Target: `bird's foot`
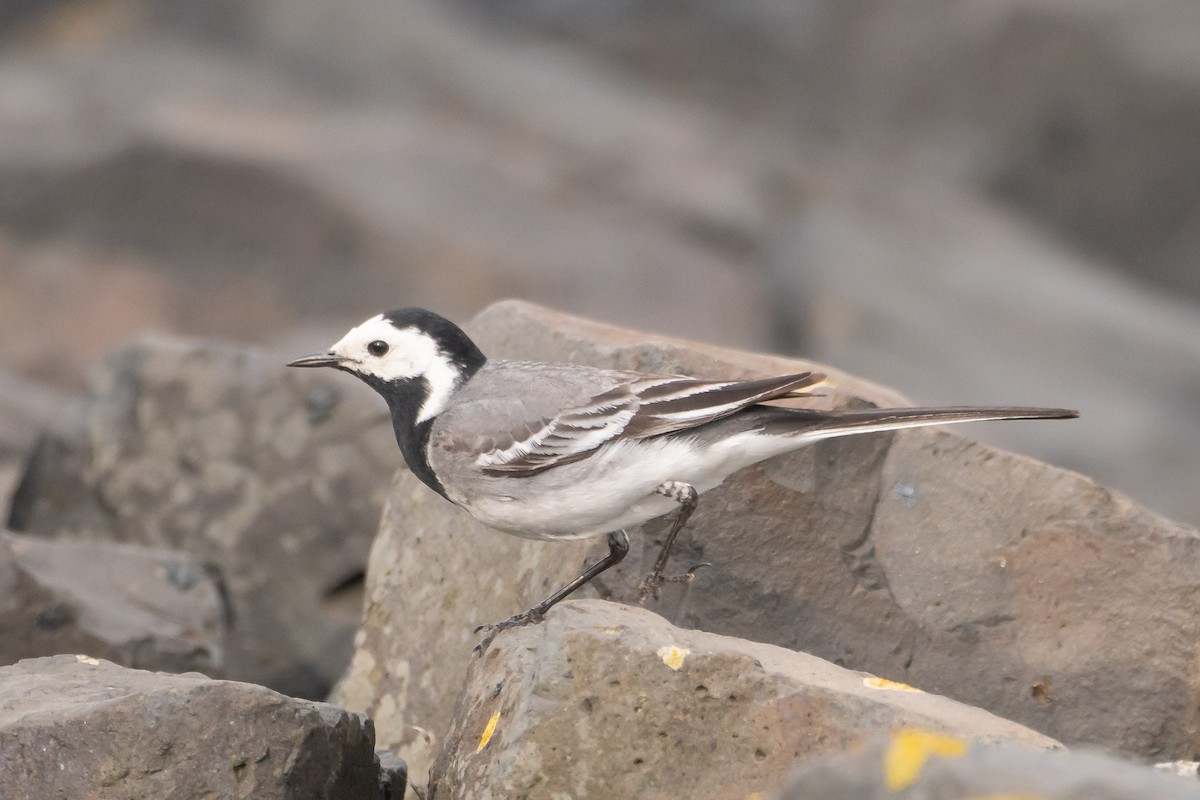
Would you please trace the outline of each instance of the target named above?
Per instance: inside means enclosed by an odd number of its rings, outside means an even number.
[[[643,581],[640,587],[638,601],[640,605],[645,605],[647,601],[652,598],[657,601],[660,597],[660,590],[663,585],[669,583],[689,583],[694,579],[696,570],[705,567],[713,566],[709,561],[694,565],[683,574],[672,576],[663,576],[659,571],[651,572]]]
[[[481,625],[473,631],[477,634],[485,632],[484,636],[474,648],[473,653],[481,656],[487,649],[499,633],[505,630],[522,626],[541,623],[544,619],[544,611],[538,607],[534,607],[525,612],[513,616],[505,620],[495,623]]]

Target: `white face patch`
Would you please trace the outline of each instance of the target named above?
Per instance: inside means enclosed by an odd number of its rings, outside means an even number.
[[[419,411],[416,422],[420,423],[437,416],[445,409],[451,395],[461,382],[461,371],[441,353],[435,340],[426,334],[413,327],[397,329],[381,314],[352,329],[329,350],[340,357],[346,366],[354,371],[390,382],[424,378],[429,387],[429,394]],[[381,355],[372,354],[371,345],[375,342],[387,343],[387,351]]]

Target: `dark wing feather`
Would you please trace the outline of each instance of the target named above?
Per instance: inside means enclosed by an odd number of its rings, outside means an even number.
[[[592,397],[587,403],[561,411],[553,417],[530,427],[527,436],[520,432],[503,448],[497,447],[481,455],[476,462],[485,474],[516,477],[532,475],[551,467],[582,459],[603,445],[619,439],[643,439],[687,430],[724,418],[756,404],[771,400],[807,395],[806,391],[825,380],[824,374],[808,372],[794,375],[747,381],[715,382],[679,377],[636,376]]]

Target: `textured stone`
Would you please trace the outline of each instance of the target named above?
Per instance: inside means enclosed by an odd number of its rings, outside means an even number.
[[[0,369],[0,522],[7,517],[11,494],[15,489],[25,462],[41,430],[49,426],[56,426],[74,410],[74,405],[67,396],[53,389],[20,378],[4,369]]]
[[[429,798],[518,797],[530,798],[742,798],[777,787],[796,760],[843,749],[878,730],[915,726],[983,742],[1006,741],[1043,749],[1057,745],[1051,739],[975,708],[846,670],[815,657],[749,641],[678,629],[649,611],[592,600],[567,602],[541,626],[525,628],[496,642],[483,659],[473,663],[430,783]]]
[[[829,798],[854,798],[860,800],[960,800],[967,797],[1024,800],[1198,800],[1200,788],[1195,782],[1161,774],[1149,767],[1126,762],[1094,752],[1043,752],[1001,744],[975,743],[932,736],[926,731],[895,731],[888,740],[880,739],[854,752],[825,756],[799,765],[776,800],[825,800]]]
[[[138,798],[219,798],[373,800],[379,797],[379,767],[374,755],[371,721],[329,705],[289,698],[260,686],[209,679],[196,674],[170,675],[126,669],[108,662],[83,656],[59,655],[0,668],[0,782],[7,798],[89,797],[98,800],[134,800]]]
[[[294,695],[320,698],[344,667],[361,607],[361,576],[389,476],[400,461],[387,416],[370,391],[332,375],[314,375],[284,368],[282,361],[256,350],[226,345],[148,338],[115,354],[95,376],[80,431],[48,436],[40,445],[13,502],[11,528],[43,536],[129,542],[183,550],[219,566],[229,591],[233,615],[226,662],[227,676],[262,683]]]
[[[0,532],[0,664],[61,653],[83,653],[134,668],[175,672],[200,671],[215,677],[221,673],[229,610],[225,605],[219,580],[203,563],[185,553],[98,542],[57,542]]]
[[[325,346],[355,321],[386,306],[420,304],[460,320],[490,301],[513,294],[610,321],[732,344],[799,352],[896,386],[920,403],[1022,400],[1089,407],[1085,419],[1048,441],[1037,426],[992,426],[983,439],[1088,474],[1193,527],[1200,524],[1200,498],[1189,489],[1200,441],[1194,310],[1143,285],[1121,288],[1113,273],[1124,266],[1173,286],[1196,285],[1200,226],[1195,209],[1200,64],[1186,36],[1200,21],[1200,7],[1187,0],[1146,0],[1138,4],[995,0],[985,8],[921,0],[900,7],[880,0],[578,3],[408,0],[401,15],[386,0],[342,0],[330,15],[327,0],[171,2],[67,3],[0,65],[0,359],[30,377],[70,382],[112,347],[145,329],[295,343],[295,354]]]
[[[392,752],[385,750],[377,750],[376,755],[380,765],[380,783],[381,795],[380,800],[404,800],[408,782],[408,773],[407,764]]]
[[[710,561],[689,587],[669,587],[655,609],[677,625],[781,645],[967,702],[1071,743],[1096,743],[1131,754],[1164,758],[1190,754],[1200,743],[1200,721],[1195,717],[1194,642],[1200,635],[1200,539],[1195,531],[1166,521],[1085,478],[936,429],[828,440],[744,471],[705,495],[675,550],[674,568]],[[369,564],[365,623],[352,664],[336,695],[342,704],[373,716],[382,745],[398,749],[418,776],[430,753],[410,726],[445,731],[475,640],[471,628],[528,608],[605,551],[603,542],[546,543],[522,540],[485,529],[402,471],[396,478]],[[719,377],[804,370],[811,364],[747,355],[617,330],[512,301],[491,307],[468,327],[491,356],[543,358]],[[595,581],[591,593],[632,603],[668,525],[660,518],[631,533],[633,548],[624,563]],[[843,387],[891,402],[884,392],[837,378],[830,402],[854,402]],[[1046,436],[1071,423],[1027,423],[1044,425]]]
[[[773,301],[779,309],[797,310],[798,338],[807,354],[892,384],[922,404],[1021,402],[1084,408],[1082,417],[1070,425],[1056,426],[1051,437],[1041,425],[975,425],[970,435],[1080,471],[1130,494],[1150,508],[1194,526],[1200,524],[1200,494],[1192,490],[1200,467],[1200,415],[1185,412],[1200,398],[1200,316],[1193,305],[1106,273],[1056,242],[1037,236],[1031,226],[961,193],[926,190],[880,180],[868,189],[827,191],[775,230],[770,268]]]

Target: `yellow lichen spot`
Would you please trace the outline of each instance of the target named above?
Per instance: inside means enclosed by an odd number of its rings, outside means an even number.
[[[657,653],[664,663],[673,670],[679,670],[682,666],[685,660],[686,656],[690,654],[690,650],[685,648],[681,648],[674,645],[660,647]]]
[[[864,686],[874,689],[892,690],[899,691],[922,692],[922,690],[904,683],[893,681],[887,679],[874,676],[869,676],[863,679]]]
[[[957,758],[967,754],[968,744],[961,739],[917,729],[900,729],[894,732],[891,742],[884,755],[885,784],[890,791],[900,791],[914,784],[919,778],[924,766],[929,758],[934,755],[949,758]]]
[[[97,659],[89,656],[77,654],[75,657],[78,663],[83,663],[88,664],[94,666],[98,666],[101,662]]]
[[[617,636],[623,631],[622,627],[616,626],[597,626],[598,631],[607,636]]]
[[[747,796],[746,800],[765,800],[766,796],[761,792],[753,792]]]
[[[490,718],[483,732],[476,752],[481,752],[493,736],[500,717],[500,712],[496,711]]]

